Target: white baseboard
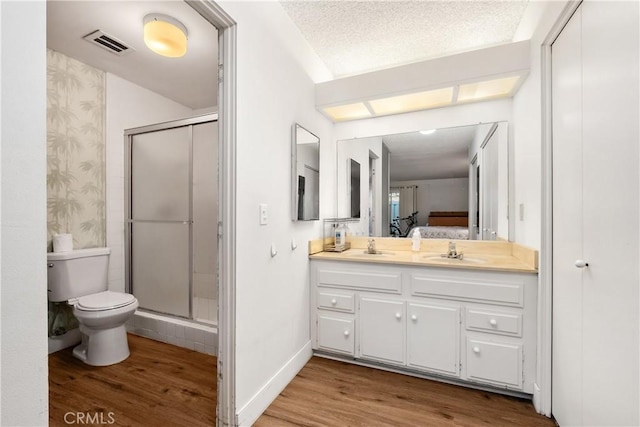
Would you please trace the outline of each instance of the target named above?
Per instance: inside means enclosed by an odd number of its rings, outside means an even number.
[[[81,333],[79,328],[75,328],[68,331],[63,335],[57,336],[53,336],[48,338],[48,355],[53,353],[69,347],[77,345],[81,342]]]
[[[548,417],[552,414],[546,412],[543,406],[542,401],[541,390],[538,384],[534,382],[533,387],[533,395],[532,402],[535,409],[538,413],[544,415]]]
[[[250,400],[246,405],[239,410],[236,416],[236,424],[241,427],[247,427],[252,425],[277,397],[311,358],[312,354],[311,341],[308,341]]]

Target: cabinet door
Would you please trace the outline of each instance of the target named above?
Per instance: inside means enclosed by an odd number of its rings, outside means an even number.
[[[513,388],[522,389],[523,384],[522,379],[522,344],[516,343],[478,339],[467,338],[466,343],[466,374],[468,380],[493,384],[498,385],[505,385]]]
[[[318,314],[318,348],[320,349],[352,355],[354,355],[354,319],[333,317],[332,315]]]
[[[410,303],[408,307],[407,344],[408,365],[449,375],[459,376],[459,352],[460,308],[456,306],[446,306],[430,304],[416,304]]]
[[[359,332],[360,348],[359,355],[364,358],[372,359],[387,363],[404,364],[405,333],[405,302],[382,300],[364,297],[360,299],[359,320]]]

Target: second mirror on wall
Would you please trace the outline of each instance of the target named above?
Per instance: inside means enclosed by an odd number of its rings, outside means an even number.
[[[315,135],[297,123],[292,126],[292,164],[291,181],[292,193],[291,197],[292,203],[292,221],[302,221],[319,220],[319,204],[320,196],[319,192],[320,174],[320,159],[319,155],[320,139]]]

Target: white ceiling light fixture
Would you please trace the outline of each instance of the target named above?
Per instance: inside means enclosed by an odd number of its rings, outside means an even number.
[[[419,131],[420,134],[424,135],[428,135],[432,134],[436,132],[436,129],[429,129],[431,130],[427,130]]]
[[[187,51],[187,37],[188,33],[186,27],[179,21],[169,16],[155,13],[144,16],[144,42],[149,49],[158,54],[167,57],[176,58],[184,56]]]

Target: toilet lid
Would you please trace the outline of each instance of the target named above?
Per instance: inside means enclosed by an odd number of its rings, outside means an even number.
[[[102,292],[85,296],[79,298],[76,307],[79,309],[87,311],[97,311],[114,309],[128,305],[134,302],[136,298],[132,295],[126,293],[107,291]]]

